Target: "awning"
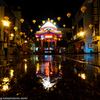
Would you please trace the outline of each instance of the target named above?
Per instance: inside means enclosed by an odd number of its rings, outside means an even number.
[[[92,40],[94,41],[90,41],[93,43],[100,41],[98,40]]]

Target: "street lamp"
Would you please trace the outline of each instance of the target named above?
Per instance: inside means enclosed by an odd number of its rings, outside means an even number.
[[[4,25],[5,26],[9,27],[9,21],[3,20],[2,21]]]
[[[4,26],[9,27],[9,31],[8,31],[8,54],[9,54],[9,49],[10,49],[10,22],[8,21],[9,18],[7,17],[6,18],[4,17],[5,20],[2,20]],[[4,48],[5,48],[5,55],[7,56],[7,39],[5,34],[5,44],[4,44]],[[9,60],[8,60],[9,61]],[[9,63],[9,62],[8,63]]]
[[[80,33],[80,36],[83,36],[84,34],[84,32],[82,30]]]

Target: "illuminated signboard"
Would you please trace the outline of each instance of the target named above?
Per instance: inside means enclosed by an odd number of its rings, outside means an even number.
[[[52,38],[52,35],[46,35],[45,38]]]

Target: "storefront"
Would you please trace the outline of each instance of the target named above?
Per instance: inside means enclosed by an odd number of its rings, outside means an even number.
[[[97,36],[93,37],[91,42],[93,43],[94,47],[93,48],[93,52],[96,53],[100,52],[100,36]]]

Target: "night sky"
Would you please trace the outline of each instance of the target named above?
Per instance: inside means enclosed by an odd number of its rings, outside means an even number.
[[[57,1],[52,0],[44,2],[43,0],[39,1],[41,0],[3,0],[9,7],[15,9],[19,6],[21,7],[22,14],[24,19],[30,22],[30,24],[33,29],[33,30],[37,31],[39,30],[38,26],[39,24],[42,25],[42,20],[47,20],[47,18],[54,19],[54,20],[57,24],[57,27],[63,27],[63,24],[66,24],[66,27],[71,27],[72,19],[77,11],[78,11],[85,0],[59,0],[61,1],[57,0]],[[73,15],[69,18],[65,15],[69,12]],[[57,17],[59,16],[61,17],[61,21],[59,22],[57,21]],[[37,20],[36,24],[34,24],[33,25],[32,20],[35,19]]]

